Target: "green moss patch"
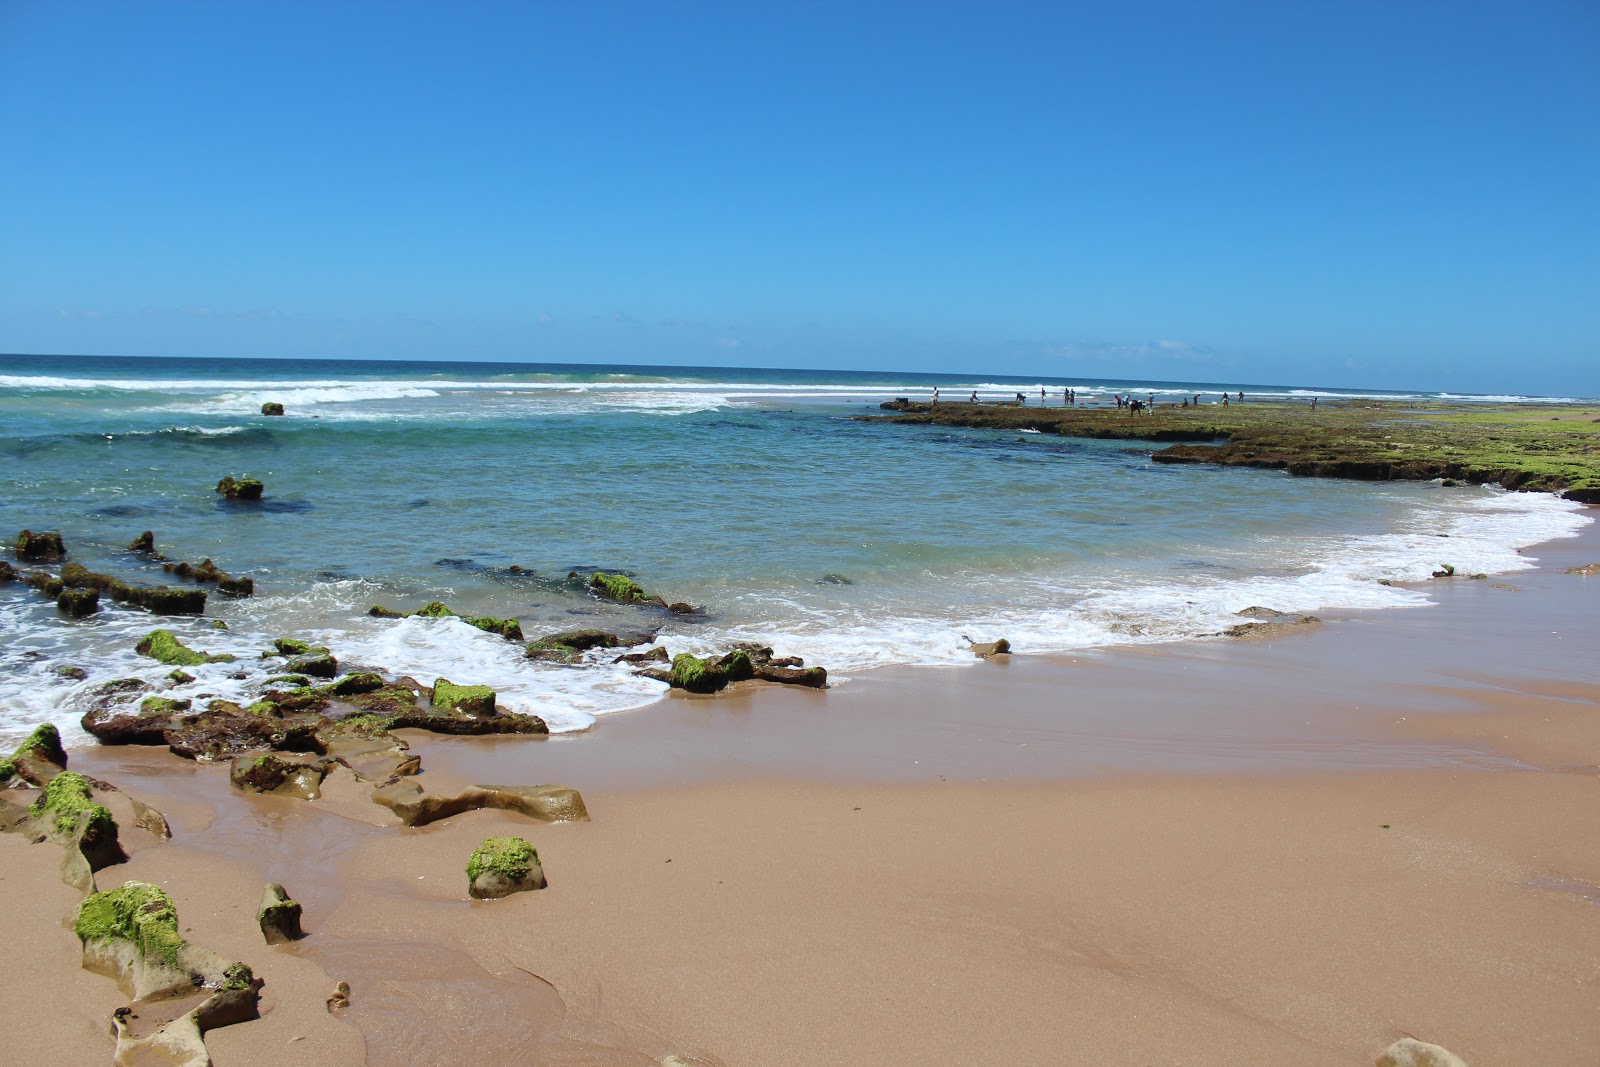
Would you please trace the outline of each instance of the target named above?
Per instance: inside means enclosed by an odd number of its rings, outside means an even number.
[[[116,889],[92,894],[81,905],[74,926],[76,934],[84,944],[122,940],[132,943],[143,957],[176,966],[186,941],[179,932],[178,920],[172,900],[159,887],[145,882],[131,881]]]
[[[494,715],[496,695],[494,690],[487,686],[457,685],[443,678],[437,678],[434,684],[431,702],[433,707],[451,709],[474,715]]]
[[[83,776],[74,772],[63,772],[52,779],[29,809],[29,815],[37,819],[51,818],[56,833],[68,836],[74,832],[82,815],[87,811],[90,815],[86,836],[99,835],[108,830],[114,837],[115,823],[108,809],[94,801],[89,781]]]
[[[521,641],[524,635],[519,621],[515,619],[506,619],[484,616],[463,619],[467,624],[484,631],[496,634],[508,640],[515,641]]]
[[[593,591],[604,598],[624,603],[648,603],[654,599],[630,578],[624,575],[596,572],[590,575],[587,585]]]
[[[138,653],[155,659],[165,664],[179,667],[196,666],[214,662],[233,662],[235,657],[227,654],[210,655],[196,651],[183,644],[170,632],[162,629],[152,631],[135,646]]]
[[[538,859],[537,852],[529,842],[519,837],[497,837],[486,839],[480,844],[469,859],[466,870],[469,879],[475,880],[482,874],[492,871],[514,881],[525,879]]]
[[[428,618],[441,618],[457,616],[455,612],[442,602],[433,600],[410,615]]]

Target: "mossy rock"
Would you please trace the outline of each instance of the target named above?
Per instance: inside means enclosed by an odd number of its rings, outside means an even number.
[[[440,618],[453,617],[458,614],[441,601],[432,601],[410,614],[414,616],[428,618]]]
[[[338,660],[332,655],[324,650],[319,652],[291,659],[286,666],[289,672],[323,678],[334,678],[338,673]]]
[[[727,673],[717,662],[683,653],[674,657],[669,684],[693,693],[714,693],[726,687],[730,680]]]
[[[130,881],[115,889],[91,894],[80,906],[74,924],[74,931],[84,944],[120,940],[129,942],[142,958],[177,967],[182,949],[188,944],[179,931],[176,909],[170,897],[159,886],[139,881]]]
[[[286,413],[282,403],[269,401],[262,404],[261,409],[261,414],[265,416],[282,416]]]
[[[300,939],[305,935],[301,927],[302,907],[300,903],[290,898],[283,886],[277,883],[267,883],[257,913],[258,924],[267,944],[285,943]]]
[[[152,531],[147,530],[142,533],[126,546],[128,551],[152,556],[156,551]]]
[[[187,673],[180,668],[176,668],[165,677],[176,685],[183,685],[191,683],[195,680],[194,676]]]
[[[367,613],[370,617],[392,619],[397,619],[405,617],[404,613],[381,605],[374,605],[368,609]]]
[[[481,716],[490,716],[495,714],[496,693],[490,686],[457,685],[444,678],[437,678],[434,684],[431,703],[433,707],[460,711],[468,715]]]
[[[373,690],[354,695],[348,702],[353,706],[364,711],[382,714],[412,713],[418,710],[418,694],[402,685],[387,684]]]
[[[82,681],[87,679],[88,673],[82,668],[74,665],[64,664],[57,664],[50,667],[50,673],[63,678],[76,681]]]
[[[595,629],[582,630],[545,635],[527,644],[524,655],[529,659],[568,664],[575,663],[585,651],[594,648],[613,648],[621,646],[621,642],[615,634]]]
[[[60,533],[56,531],[35,532],[24,528],[17,536],[14,542],[14,554],[18,560],[26,562],[55,562],[66,558],[66,550]]]
[[[466,866],[470,895],[478,899],[495,899],[517,892],[544,888],[547,884],[537,852],[530,843],[520,837],[498,837],[485,839],[472,854]]]
[[[150,696],[141,701],[139,714],[149,716],[172,715],[189,711],[192,705],[192,700],[185,698],[173,698],[158,696]]]
[[[136,645],[136,652],[155,659],[164,664],[181,667],[196,666],[214,662],[233,662],[235,657],[228,654],[208,654],[196,651],[184,645],[170,632],[163,629],[152,630]]]
[[[218,482],[215,491],[227,499],[252,501],[261,499],[264,491],[264,485],[260,480],[252,478],[235,479],[231,476],[226,476]]]
[[[143,881],[130,881],[117,888],[91,894],[80,904],[73,927],[83,946],[85,968],[112,975],[135,1000],[152,1000],[184,995],[201,990],[214,990],[221,994],[236,994],[242,1002],[218,1009],[207,1025],[213,1026],[255,1017],[255,995],[261,986],[247,965],[228,961],[214,953],[189,943],[181,934],[178,917],[171,898],[159,887]],[[196,1010],[204,1013],[213,1000]]]
[[[348,675],[332,683],[320,687],[320,692],[329,696],[353,696],[372,692],[382,689],[386,684],[383,678],[377,674],[369,672],[356,672]]]
[[[277,654],[288,657],[292,656],[307,655],[328,652],[327,648],[323,646],[316,646],[302,640],[289,637],[282,637],[274,640],[273,644]]]
[[[589,576],[587,587],[600,598],[623,603],[665,606],[665,602],[659,597],[647,593],[639,585],[626,575],[595,572]]]
[[[56,837],[67,838],[76,833],[81,819],[85,821],[86,834],[93,834],[96,838],[115,842],[117,838],[117,826],[108,808],[95,802],[89,780],[82,775],[67,770],[54,776],[28,810],[31,817],[42,822],[48,822]]]
[[[84,618],[98,611],[100,590],[90,587],[67,587],[56,597],[56,604],[59,611],[71,618]]]
[[[16,580],[17,573],[14,567],[8,562],[0,560],[0,583],[7,583]]]
[[[325,775],[323,764],[309,764],[289,761],[270,753],[252,757],[241,757],[233,760],[229,773],[230,785],[244,792],[269,793],[313,800],[320,796],[320,785]]]
[[[470,625],[481,630],[496,634],[510,641],[522,641],[524,636],[519,620],[514,619],[506,619],[491,617],[475,617],[463,619]]]
[[[37,727],[16,749],[10,757],[0,762],[0,783],[19,776],[35,786],[44,787],[67,768],[68,757],[61,742],[59,732],[52,723],[44,723]]]

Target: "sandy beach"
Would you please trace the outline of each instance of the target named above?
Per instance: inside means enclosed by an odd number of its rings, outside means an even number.
[[[206,1041],[217,1064],[640,1064],[675,1055],[700,1064],[1364,1064],[1405,1034],[1444,1045],[1472,1063],[1590,1064],[1600,1043],[1600,834],[1599,579],[1564,572],[1600,559],[1595,525],[1579,538],[1529,548],[1541,569],[1503,578],[1430,582],[1435,607],[1332,618],[1288,635],[862,675],[823,693],[757,686],[712,698],[680,697],[553,740],[447,738],[407,732],[430,791],[474,783],[561,783],[582,791],[593,822],[548,826],[497,810],[473,812],[406,830],[348,775],[334,775],[317,802],[231,792],[225,765],[201,766],[148,747],[74,750],[72,768],[110,781],[168,815],[172,841],[126,831],[131,861],[100,872],[101,889],[138,877],[168,889],[190,940],[250,964],[265,982],[260,1020],[213,1031]],[[16,1063],[108,1063],[110,1013],[125,1000],[110,980],[83,970],[68,921],[79,896],[58,879],[59,850],[0,834],[7,944],[6,1049]],[[496,901],[469,901],[462,866],[479,839],[523,835],[539,849],[550,887]],[[281,881],[305,906],[306,940],[269,949],[255,926],[255,905],[266,880]],[[336,980],[351,983],[351,1008],[335,1018],[323,1001]]]

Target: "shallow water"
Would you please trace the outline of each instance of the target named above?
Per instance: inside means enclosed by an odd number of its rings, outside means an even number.
[[[852,420],[891,395],[1037,393],[1037,384],[820,372],[263,361],[36,359],[0,358],[0,530],[61,529],[75,560],[135,580],[162,581],[160,570],[122,548],[146,528],[166,555],[254,577],[258,596],[242,601],[212,595],[207,613],[232,629],[109,606],[90,620],[69,621],[26,586],[0,587],[0,736],[14,737],[44,717],[74,731],[89,689],[108,678],[167,674],[131,648],[154,624],[166,625],[198,649],[239,653],[240,663],[203,667],[172,695],[249,698],[282,662],[257,658],[273,637],[290,633],[327,643],[346,665],[495,685],[503,707],[542,714],[556,731],[585,728],[600,714],[652,703],[664,688],[599,656],[578,669],[528,663],[517,646],[453,620],[367,618],[374,602],[408,611],[437,598],[466,613],[519,617],[528,635],[589,626],[658,636],[673,651],[707,651],[754,639],[828,668],[837,681],[878,665],[969,663],[964,640],[1006,636],[1024,653],[1192,638],[1223,630],[1246,605],[1312,613],[1425,606],[1425,595],[1376,581],[1421,579],[1443,562],[1465,572],[1506,572],[1528,567],[1516,548],[1573,533],[1587,521],[1576,506],[1536,494],[1290,478],[1277,472],[1154,465],[1137,445],[994,431],[895,426]],[[649,590],[703,609],[688,617],[597,602],[567,576],[595,569],[631,573]],[[1062,382],[1084,393],[1216,393],[1219,385]],[[222,474],[259,476],[268,486],[260,504],[226,503],[212,489]],[[1253,399],[1282,400],[1309,391],[1245,389]],[[80,683],[50,673],[64,662],[89,670]],[[284,402],[287,417],[260,416],[265,400]]]

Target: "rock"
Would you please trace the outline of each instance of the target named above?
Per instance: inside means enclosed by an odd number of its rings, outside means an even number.
[[[268,402],[262,403],[261,410],[261,414],[265,416],[282,416],[285,414],[284,407],[280,402]]]
[[[270,945],[294,941],[305,937],[301,927],[302,906],[289,897],[283,886],[277,883],[268,883],[265,887],[258,911],[257,919],[266,943]]]
[[[373,690],[355,695],[348,703],[364,711],[393,714],[405,714],[417,711],[419,694],[403,685],[390,683]]]
[[[60,664],[50,667],[50,673],[63,678],[78,681],[87,680],[88,674],[83,668],[72,665]]]
[[[43,788],[66,769],[68,760],[57,729],[53,724],[45,723],[37,727],[9,758],[0,761],[0,783],[17,776],[35,786]]]
[[[41,839],[51,840],[81,854],[90,872],[127,860],[118,840],[118,827],[109,810],[94,800],[91,784],[83,775],[62,770],[51,778],[41,794],[28,809],[26,828]],[[86,885],[90,881],[86,877],[81,881],[69,879],[73,884]]]
[[[215,491],[230,500],[242,500],[251,501],[258,500],[263,496],[264,486],[262,482],[252,478],[236,479],[231,476],[224,476],[217,485]]]
[[[827,670],[820,667],[801,668],[772,665],[763,665],[756,668],[755,677],[760,680],[777,683],[797,685],[814,688],[827,688]]]
[[[1570,488],[1561,494],[1562,498],[1590,505],[1600,505],[1600,487]]]
[[[1274,614],[1259,617],[1259,620],[1232,626],[1221,632],[1223,636],[1234,638],[1262,638],[1278,636],[1320,624],[1320,619],[1311,615]]]
[[[73,587],[64,589],[56,599],[57,608],[61,613],[73,618],[83,618],[97,611],[99,607],[99,590],[94,588]]]
[[[170,839],[172,835],[169,823],[162,813],[135,798],[129,797],[134,816],[134,825],[164,840]]]
[[[576,662],[584,652],[594,648],[617,648],[621,643],[616,634],[593,629],[574,631],[545,635],[526,645],[525,654],[528,659],[569,664]]]
[[[307,642],[289,637],[284,637],[273,640],[274,648],[277,654],[287,657],[324,653],[328,651],[325,647],[312,645]]]
[[[675,602],[667,605],[667,610],[672,613],[686,615],[695,613],[697,609],[691,604],[684,602]]]
[[[495,899],[517,892],[546,888],[546,882],[536,850],[525,839],[512,837],[486,838],[473,853],[466,866],[470,896],[479,899]]]
[[[542,822],[577,822],[590,821],[586,808],[578,791],[559,785],[524,786],[472,785],[453,796],[427,793],[415,780],[406,779],[385,783],[372,792],[373,801],[393,811],[406,826],[421,826],[468,811],[486,808],[513,811]]]
[[[1573,575],[1588,576],[1593,576],[1600,575],[1600,563],[1592,563],[1584,566],[1571,568],[1567,569],[1564,573]]]
[[[824,585],[852,585],[855,583],[851,579],[841,574],[835,573],[829,573],[816,580],[815,584]]]
[[[80,904],[73,927],[83,947],[83,967],[113,977],[136,1001],[188,995],[200,990],[251,992],[251,1002],[261,985],[246,964],[234,963],[186,941],[180,934],[177,915],[170,897],[156,885],[140,881],[130,881],[115,889],[91,894]]]
[[[434,682],[431,702],[431,707],[459,711],[468,715],[491,716],[495,714],[496,695],[492,687],[469,685],[465,686],[457,685],[443,678],[439,678]]]
[[[373,605],[369,609],[367,614],[372,617],[380,618],[397,619],[405,617],[404,613],[379,605]]]
[[[387,721],[390,729],[414,728],[447,735],[548,735],[548,727],[543,719],[535,715],[506,712],[497,712],[484,716],[452,708],[429,707],[417,708],[388,716]]]
[[[484,631],[496,634],[510,641],[522,641],[524,636],[519,621],[514,619],[504,619],[484,616],[463,619],[467,624]]]
[[[17,577],[17,573],[14,567],[8,562],[0,560],[0,583],[4,583],[14,581]]]
[[[430,618],[439,618],[454,617],[458,614],[441,601],[432,601],[410,614],[412,616]]]
[[[350,988],[347,982],[341,981],[336,983],[332,993],[326,999],[326,1007],[330,1014],[340,1015],[350,1004]]]
[[[621,655],[612,660],[613,663],[626,663],[634,665],[657,662],[670,663],[671,658],[666,648],[662,646],[656,646],[642,653],[629,653]]]
[[[586,585],[590,592],[602,599],[625,603],[664,607],[668,607],[663,598],[646,593],[637,583],[625,575],[595,572],[589,575]]]
[[[155,555],[155,549],[152,531],[147,530],[143,532],[126,546],[128,551],[149,555]]]
[[[380,675],[369,672],[357,672],[349,674],[335,682],[320,687],[320,692],[330,696],[352,696],[374,692],[384,688],[386,684]]]
[[[338,673],[338,660],[331,654],[324,650],[311,655],[300,656],[290,660],[286,667],[288,672],[323,678],[334,678]]]
[[[168,631],[157,628],[148,634],[136,645],[136,652],[155,659],[165,664],[182,667],[201,665],[214,662],[233,662],[235,657],[227,654],[213,655],[199,652],[185,646]]]
[[[60,533],[55,531],[39,532],[24,529],[18,534],[14,543],[14,554],[19,561],[30,562],[54,562],[66,559],[66,551]]]
[[[287,761],[269,753],[253,757],[235,758],[232,762],[229,778],[233,787],[245,792],[268,793],[311,800],[320,798],[320,785],[328,768],[325,762],[305,763]]]
[[[1010,642],[1003,637],[992,642],[978,643],[969,641],[969,649],[976,657],[985,659],[1000,655],[1005,655],[1011,652]]]
[[[1393,1043],[1375,1060],[1375,1067],[1467,1067],[1465,1061],[1442,1047],[1407,1037]]]
[[[264,749],[305,751],[316,748],[315,733],[322,721],[320,716],[313,714],[284,714],[271,702],[263,701],[246,708],[227,700],[212,700],[202,712],[173,716],[161,733],[170,750],[178,755],[197,760],[217,760]]]
[[[671,686],[695,693],[714,693],[726,687],[731,679],[717,661],[697,657],[689,653],[683,653],[673,657],[671,670],[667,680]],[[746,652],[745,663],[750,661]]]
[[[207,625],[212,629],[226,631],[230,629],[228,623],[221,619],[212,619]]]

